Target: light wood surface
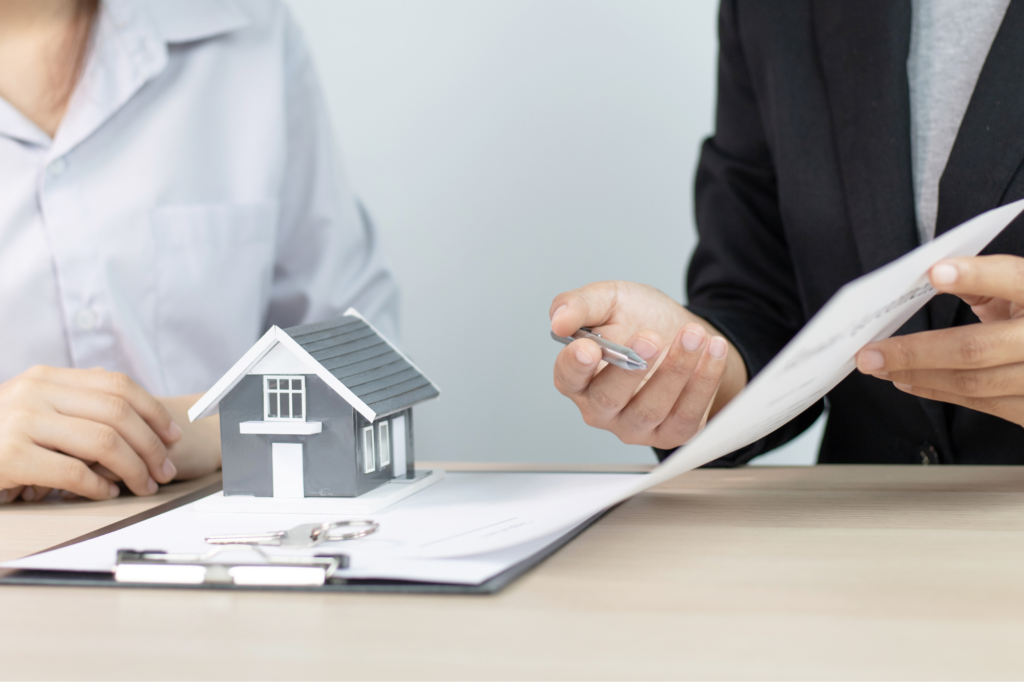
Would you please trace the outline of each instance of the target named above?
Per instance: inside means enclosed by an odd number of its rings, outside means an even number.
[[[467,596],[259,593],[22,587],[0,587],[0,677],[6,678],[551,679],[785,678],[790,679],[999,679],[1024,677],[1024,468],[818,466],[695,471],[628,501],[536,569],[495,596]],[[160,500],[128,498],[108,503],[15,504],[0,509],[0,556],[7,558],[42,549],[146,508]],[[202,480],[160,493],[164,496],[182,494],[207,482]],[[451,470],[514,467],[443,465]]]

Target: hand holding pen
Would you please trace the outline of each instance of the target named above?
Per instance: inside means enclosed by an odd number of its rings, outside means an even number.
[[[567,337],[558,336],[552,330],[551,335],[554,340],[567,345],[578,339],[591,339],[602,349],[602,360],[608,363],[626,370],[646,370],[648,366],[647,362],[631,349],[614,343],[605,339],[601,335],[586,327],[581,327],[578,331]]]
[[[747,383],[744,363],[725,340],[711,326],[653,287],[627,282],[600,282],[557,296],[550,307],[552,336],[569,345],[558,354],[554,370],[555,387],[578,406],[586,424],[611,431],[624,442],[670,449],[685,443],[702,428],[708,418]],[[610,365],[601,367],[601,359]]]

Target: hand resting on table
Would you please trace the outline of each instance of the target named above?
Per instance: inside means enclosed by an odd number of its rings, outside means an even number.
[[[40,499],[55,488],[94,500],[110,499],[120,493],[115,481],[123,481],[137,496],[156,493],[158,484],[211,472],[219,466],[219,437],[215,423],[188,424],[186,412],[195,396],[156,399],[125,375],[98,369],[71,369],[37,366],[0,385],[0,502]],[[186,432],[178,425],[184,417]]]

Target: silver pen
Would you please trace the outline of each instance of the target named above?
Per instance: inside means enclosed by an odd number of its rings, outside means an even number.
[[[627,370],[647,370],[648,363],[632,350],[624,346],[608,341],[589,328],[583,327],[569,337],[561,337],[551,332],[552,338],[561,343],[567,345],[578,339],[590,339],[597,343],[602,349],[602,359],[608,363]]]

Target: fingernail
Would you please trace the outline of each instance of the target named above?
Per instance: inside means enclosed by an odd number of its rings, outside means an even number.
[[[934,266],[931,271],[932,280],[938,284],[948,285],[955,283],[958,278],[959,273],[957,267],[949,263],[941,263]]]
[[[908,384],[896,382],[893,382],[893,385],[900,390],[905,391],[910,391],[913,387]]]
[[[581,364],[588,365],[593,363],[593,358],[588,354],[582,350],[577,350],[575,354],[576,358]]]
[[[681,341],[684,349],[691,353],[698,349],[703,342],[704,336],[695,330],[688,329],[683,332]]]
[[[884,365],[884,357],[880,352],[873,350],[861,351],[858,361],[858,366],[862,371],[873,372],[882,369]]]
[[[650,341],[641,337],[635,340],[631,348],[645,360],[649,360],[657,354],[659,349]]]
[[[22,499],[26,501],[33,501],[36,496],[35,490],[30,486],[28,486],[22,491],[21,495]]]
[[[567,308],[567,305],[563,304],[563,305],[557,308],[552,314],[550,318],[552,321]]]
[[[158,489],[158,485],[154,479],[150,477],[147,482],[146,487],[149,493],[156,493]]]
[[[117,485],[112,482],[109,483],[110,489],[110,498],[114,498],[118,497],[120,493],[120,489]]]
[[[176,422],[172,420],[168,429],[168,435],[171,441],[175,442],[181,438],[182,434],[182,430],[180,426]]]
[[[165,478],[165,482],[169,482],[173,479],[177,472],[175,465],[168,459],[166,459],[162,467],[162,472]]]
[[[79,496],[69,491],[63,490],[60,493],[60,498],[65,501],[77,500]]]
[[[727,343],[722,337],[713,337],[709,344],[709,352],[714,358],[719,359],[724,358],[727,352]]]

